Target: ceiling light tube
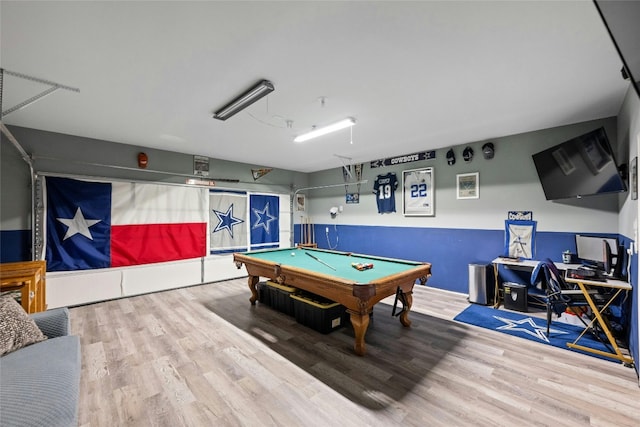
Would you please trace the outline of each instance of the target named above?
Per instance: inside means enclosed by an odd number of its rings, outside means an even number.
[[[300,135],[295,138],[293,142],[302,142],[330,133],[346,128],[353,126],[356,123],[354,118],[348,118],[329,125],[323,127],[317,128],[311,131]]]
[[[274,90],[273,84],[267,80],[263,80],[239,96],[232,101],[215,112],[213,118],[221,120],[226,120],[249,106]]]

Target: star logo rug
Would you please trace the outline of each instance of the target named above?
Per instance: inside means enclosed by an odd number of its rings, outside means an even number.
[[[547,328],[546,313],[541,313],[541,317],[532,316],[526,313],[497,309],[472,303],[455,317],[454,321],[476,326],[546,345],[551,345],[565,350],[579,352],[611,361],[612,359],[591,352],[587,353],[575,348],[568,347],[567,344],[579,341],[580,345],[606,353],[612,352],[603,341],[603,337],[599,338],[591,333],[586,333],[584,327],[559,321],[553,313],[548,336],[546,332]]]
[[[526,317],[518,320],[511,319],[504,317],[494,315],[493,317],[497,320],[505,324],[497,327],[496,330],[502,331],[503,330],[510,330],[516,332],[521,332],[527,334],[532,337],[548,343],[550,343],[549,339],[546,334],[546,320],[543,325],[538,325],[534,319],[530,317]],[[550,330],[550,334],[567,334],[565,331],[551,327]]]

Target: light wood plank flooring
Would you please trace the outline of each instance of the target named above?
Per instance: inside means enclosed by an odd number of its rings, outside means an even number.
[[[71,308],[72,331],[81,336],[83,363],[79,420],[81,426],[401,426],[640,426],[640,391],[635,371],[622,365],[451,321],[468,304],[464,295],[419,286],[415,288],[411,328],[403,328],[397,318],[391,318],[391,298],[377,305],[366,336],[367,356],[359,357],[352,352],[353,332],[349,326],[324,336],[295,322],[292,318],[263,305],[250,306],[246,279],[238,279]]]

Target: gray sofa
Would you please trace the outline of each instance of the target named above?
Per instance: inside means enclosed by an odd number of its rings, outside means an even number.
[[[31,315],[40,329],[48,338],[44,341],[30,345],[0,357],[0,426],[6,427],[17,426],[48,426],[78,426],[79,387],[81,368],[80,341],[78,336],[70,335],[70,321],[68,308],[59,308]]]

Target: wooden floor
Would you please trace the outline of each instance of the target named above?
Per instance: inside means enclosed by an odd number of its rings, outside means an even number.
[[[227,281],[71,308],[73,333],[81,335],[83,363],[79,420],[81,426],[447,426],[640,426],[640,391],[635,371],[622,365],[455,322],[451,319],[468,305],[465,295],[416,286],[410,328],[402,328],[397,318],[392,318],[389,298],[376,306],[366,337],[368,355],[360,357],[352,353],[353,333],[350,325],[326,336],[296,323],[294,319],[258,303],[254,308],[249,303],[249,291],[245,279]]]

